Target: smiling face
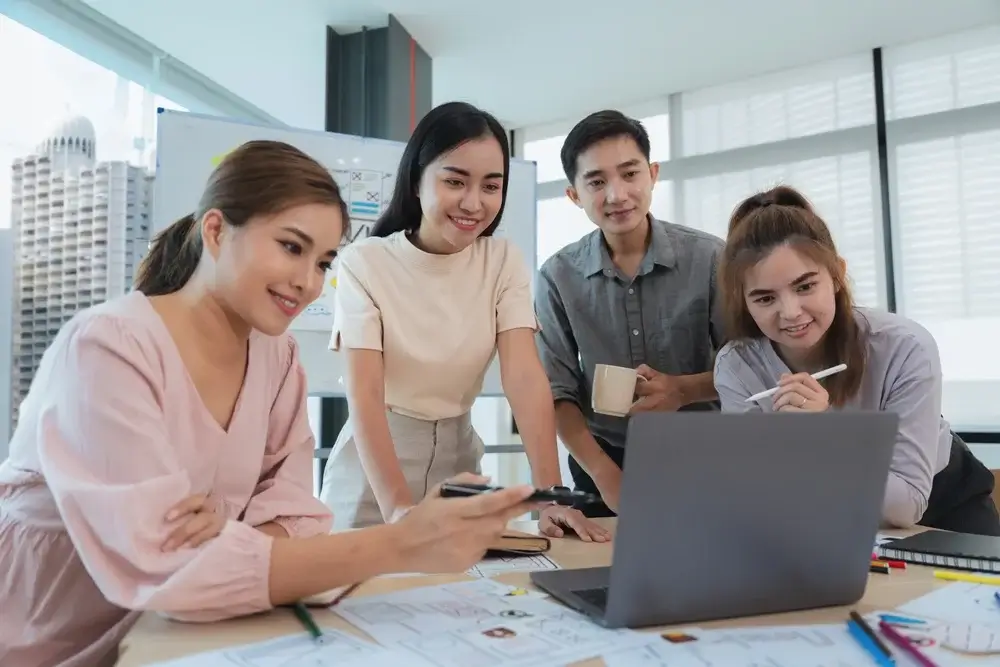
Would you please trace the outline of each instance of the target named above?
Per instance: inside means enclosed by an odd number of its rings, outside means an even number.
[[[583,209],[591,220],[607,235],[623,235],[635,231],[645,220],[650,208],[653,188],[658,172],[658,164],[649,164],[633,137],[622,135],[597,142],[581,153],[577,159],[577,174],[575,182],[567,188],[567,194],[571,200]]]
[[[244,225],[237,227],[229,225],[218,210],[209,211],[203,218],[203,242],[212,258],[215,289],[227,308],[251,327],[269,335],[282,334],[294,318],[321,294],[326,276],[341,240],[343,224],[340,208],[324,204],[306,204],[293,207],[271,216],[252,218]]]
[[[418,191],[422,214],[418,238],[419,245],[428,252],[447,254],[457,252],[471,245],[495,220],[503,201],[504,160],[501,146],[495,137],[489,135],[478,139],[468,141],[441,155],[423,170]]]
[[[786,244],[777,247],[745,273],[744,294],[748,311],[762,332],[779,346],[782,355],[797,359],[806,359],[822,340],[834,319],[836,308],[835,296],[837,291],[833,277],[828,269]]]

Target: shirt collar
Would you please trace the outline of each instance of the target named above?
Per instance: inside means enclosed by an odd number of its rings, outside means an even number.
[[[669,269],[676,267],[676,257],[672,241],[663,223],[652,216],[648,215],[651,231],[650,244],[639,268],[638,275],[644,275],[652,271],[655,264]],[[596,234],[591,235],[586,254],[585,271],[587,278],[602,272],[606,275],[615,275],[617,270],[611,258],[602,233],[598,230]]]

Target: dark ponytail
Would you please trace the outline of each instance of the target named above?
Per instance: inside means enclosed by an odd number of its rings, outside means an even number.
[[[210,175],[196,212],[178,220],[153,238],[148,254],[139,265],[134,282],[135,289],[147,296],[171,294],[182,289],[194,274],[199,264],[203,247],[200,220],[211,210],[220,211],[229,226],[241,227],[257,216],[273,215],[298,205],[319,204],[339,207],[342,224],[342,238],[350,238],[349,213],[338,186],[329,171],[314,159],[289,144],[276,141],[256,140],[245,143],[228,154]]]
[[[856,321],[854,303],[847,275],[828,226],[817,214],[807,198],[795,188],[782,185],[752,196],[737,205],[730,219],[726,244],[718,271],[721,300],[725,317],[727,335],[730,340],[741,341],[760,338],[764,336],[747,308],[745,293],[745,277],[747,272],[779,246],[789,245],[828,270],[836,286],[834,318],[825,336],[825,361],[830,365],[846,363],[847,370],[824,381],[832,405],[842,406],[860,391],[867,361],[867,339]]]
[[[138,267],[135,280],[135,289],[148,296],[171,294],[181,289],[196,271],[200,258],[201,242],[200,235],[193,233],[197,226],[194,214],[188,214],[170,225],[153,239],[148,253]]]

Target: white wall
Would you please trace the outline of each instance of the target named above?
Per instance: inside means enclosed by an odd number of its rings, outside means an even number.
[[[326,30],[328,10],[323,2],[304,0],[277,2],[273,0],[172,0],[165,2],[126,0],[84,0],[87,4],[252,104],[293,127],[318,130],[324,129],[325,110]]]
[[[9,228],[2,228],[0,232],[0,461],[6,459],[8,454],[8,441],[10,432],[12,360],[13,343],[12,339],[14,287],[13,282],[14,273],[13,268],[13,231]]]

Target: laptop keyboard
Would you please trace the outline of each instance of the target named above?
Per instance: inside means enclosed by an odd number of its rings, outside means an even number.
[[[608,587],[602,587],[600,588],[587,589],[572,591],[576,596],[590,604],[602,610],[606,608],[608,597]]]

